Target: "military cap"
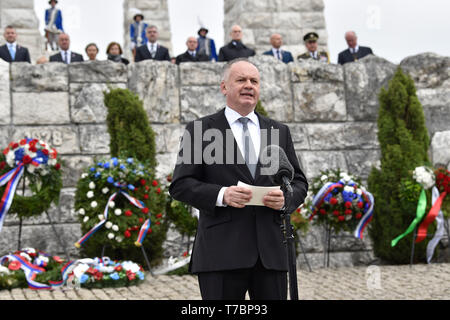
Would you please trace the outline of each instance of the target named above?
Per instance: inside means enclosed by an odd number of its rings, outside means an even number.
[[[198,35],[200,35],[200,32],[203,30],[207,32],[205,33],[208,33],[208,29],[204,27],[201,27],[198,31]]]
[[[313,32],[308,32],[310,33],[305,34],[303,38],[303,39],[305,42],[310,41],[317,41],[319,37],[317,33]]]

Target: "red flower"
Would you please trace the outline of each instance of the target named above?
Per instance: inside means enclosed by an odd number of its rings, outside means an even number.
[[[158,184],[159,183],[155,180],[153,180],[152,183],[153,186],[157,186]]]
[[[167,181],[170,182],[172,181],[172,176],[170,175],[167,176]]]
[[[344,221],[345,220],[345,216],[339,216],[338,219],[340,221]]]
[[[143,198],[146,199],[150,198],[149,197],[149,195],[148,194],[144,194]]]
[[[356,219],[360,219],[362,216],[362,214],[361,213],[357,213],[355,216]]]
[[[7,155],[9,151],[9,148],[8,147],[4,149],[3,152],[4,155]]]
[[[161,222],[160,221],[156,221],[155,223],[156,225],[160,225]]]
[[[161,189],[159,188],[157,188],[156,193],[159,194],[161,193]]]
[[[363,208],[363,201],[362,203],[361,201],[357,203],[357,207],[361,209]]]
[[[302,211],[300,210],[302,209],[298,208],[296,209],[297,213],[300,213]]]
[[[188,255],[188,251],[184,251],[186,252],[183,252],[183,257],[186,257]]]
[[[135,273],[134,273],[129,270],[126,272],[126,274],[129,280],[130,281],[134,280],[136,277]]]
[[[21,267],[21,263],[19,261],[15,260],[16,261],[11,261],[8,267],[10,270],[15,271],[20,269]]]
[[[128,230],[127,229],[124,233],[124,237],[127,238],[129,238],[131,235],[130,231]]]
[[[145,207],[147,208],[143,208],[141,211],[145,214],[148,214],[149,212],[149,208]]]
[[[146,180],[145,179],[141,179],[140,182],[140,183],[142,186],[146,185]]]
[[[319,212],[320,214],[325,215],[327,214],[325,213],[327,213],[325,209],[320,209]]]
[[[13,143],[12,145],[12,149],[15,149],[19,147],[19,144],[17,143]]]
[[[32,158],[28,155],[25,155],[22,160],[24,164],[28,164],[32,162]]]
[[[34,146],[33,146],[28,149],[32,152],[37,152],[37,148]]]
[[[330,200],[330,204],[332,205],[336,205],[338,202],[339,201],[335,198],[333,196]]]
[[[63,261],[59,256],[53,256],[53,258],[55,261],[56,262],[60,264],[64,262]]]
[[[37,141],[33,140],[29,142],[29,147],[31,148],[36,146]]]
[[[95,275],[97,271],[97,270],[91,267],[89,267],[86,272],[92,275]]]
[[[339,216],[340,214],[341,213],[337,210],[334,210],[333,213],[334,216]]]
[[[160,213],[156,215],[157,218],[161,218],[162,217],[162,213]]]
[[[6,164],[6,163],[7,162],[4,161],[0,162],[0,170],[3,170],[5,168]]]
[[[344,211],[345,215],[351,215],[352,214],[352,210],[351,209],[347,209]]]
[[[139,223],[143,223],[143,218],[139,218]]]
[[[130,210],[126,210],[128,211],[125,211],[124,215],[125,213],[125,216],[130,217],[132,215],[132,211]]]
[[[42,152],[44,155],[48,156],[49,155],[49,151],[47,149],[43,149]]]
[[[96,271],[98,272],[94,273],[94,279],[98,281],[102,280],[103,276],[103,273],[97,270]]]
[[[120,264],[119,266],[117,266],[113,269],[118,272],[122,271],[123,268]]]
[[[352,204],[352,202],[348,201],[347,200],[344,204],[344,205],[347,209],[350,208],[351,208]]]
[[[148,233],[152,233],[152,228],[149,228]]]
[[[56,170],[60,170],[61,166],[61,165],[62,164],[58,163],[54,166]]]
[[[20,140],[19,144],[21,145],[25,145],[27,142],[27,140],[25,139],[21,139],[23,140]]]

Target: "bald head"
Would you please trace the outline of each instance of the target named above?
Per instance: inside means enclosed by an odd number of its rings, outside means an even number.
[[[270,38],[271,45],[276,49],[279,49],[281,47],[282,43],[282,36],[280,34],[274,33],[276,34],[272,34]]]
[[[188,37],[186,44],[189,51],[195,51],[197,47],[198,42],[196,38],[191,36],[192,37]]]
[[[357,37],[355,32],[353,31],[347,31],[345,34],[345,39],[347,43],[349,48],[355,48],[357,44]]]
[[[239,25],[234,25],[231,29],[230,35],[232,40],[237,41],[241,41],[243,36],[242,29]]]
[[[70,45],[70,38],[68,34],[64,33],[63,33],[59,35],[58,40],[58,44],[60,48],[61,49],[65,51],[69,49]]]

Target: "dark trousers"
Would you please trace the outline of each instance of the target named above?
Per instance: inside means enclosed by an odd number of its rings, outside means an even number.
[[[247,290],[251,300],[287,300],[287,272],[283,271],[268,270],[264,268],[259,258],[254,268],[199,273],[198,278],[201,294],[203,300],[244,300]]]

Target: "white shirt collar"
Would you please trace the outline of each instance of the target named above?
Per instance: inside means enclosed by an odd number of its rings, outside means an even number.
[[[230,125],[232,124],[240,118],[243,116],[228,106],[226,106],[225,111],[225,115]],[[260,124],[259,123],[259,121],[258,117],[254,111],[253,111],[246,115],[247,119],[248,118],[256,125]]]
[[[154,45],[155,50],[157,50],[158,46],[158,44],[159,43],[155,42],[152,44],[150,41],[146,43],[148,44],[147,45],[150,52],[151,51],[152,45]]]
[[[17,42],[13,42],[13,43],[6,42],[7,46],[10,47],[12,46],[15,47],[17,46]]]
[[[353,48],[350,48],[350,51],[354,53],[358,52],[359,50],[359,45],[356,45],[355,48],[351,49]]]

